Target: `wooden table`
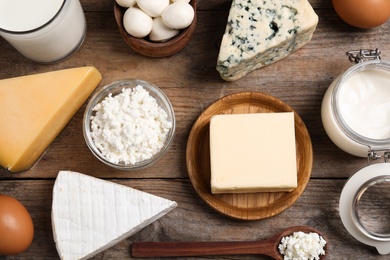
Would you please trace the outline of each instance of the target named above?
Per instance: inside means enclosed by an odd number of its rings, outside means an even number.
[[[94,158],[84,142],[81,125],[85,104],[53,143],[36,166],[23,173],[11,174],[0,168],[0,192],[16,197],[28,208],[35,225],[35,236],[32,244],[27,251],[12,257],[0,257],[0,259],[54,259],[58,257],[53,240],[50,215],[53,183],[59,170],[71,170],[102,178],[176,201],[179,206],[168,214],[128,239],[97,255],[94,259],[130,259],[130,246],[133,241],[220,241],[264,239],[284,228],[296,225],[306,225],[319,229],[327,236],[330,246],[329,259],[388,259],[390,256],[380,256],[375,249],[361,243],[352,237],[343,226],[339,217],[338,204],[341,191],[348,177],[366,165],[366,160],[349,155],[337,148],[326,135],[321,122],[320,108],[323,95],[333,79],[351,66],[345,54],[346,51],[364,48],[381,49],[383,60],[390,60],[390,22],[370,30],[360,30],[347,25],[340,20],[332,8],[331,1],[309,0],[321,19],[310,43],[285,59],[271,66],[258,70],[235,82],[226,82],[221,79],[215,68],[219,45],[224,30],[231,1],[223,0],[208,1],[198,0],[198,25],[192,40],[182,51],[169,58],[149,58],[136,53],[125,44],[118,31],[114,18],[112,0],[81,0],[86,16],[88,29],[85,41],[79,50],[70,58],[60,63],[49,65],[41,65],[27,60],[2,39],[0,39],[0,79],[67,68],[89,65],[95,66],[103,75],[102,85],[123,78],[140,78],[154,83],[161,87],[171,99],[177,116],[177,133],[171,149],[154,167],[133,172],[125,172],[111,169]],[[241,91],[257,91],[270,94],[284,101],[297,111],[305,123],[311,136],[314,153],[314,162],[310,181],[303,194],[291,208],[271,218],[255,221],[234,220],[219,213],[205,204],[194,191],[187,174],[185,159],[186,142],[192,125],[203,110],[223,96]],[[260,259],[252,256],[234,256],[227,259]]]

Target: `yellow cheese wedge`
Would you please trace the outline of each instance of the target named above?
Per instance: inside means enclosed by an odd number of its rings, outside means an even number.
[[[18,172],[26,170],[32,167],[75,114],[98,85],[103,78],[96,68],[92,67],[81,67],[57,71],[0,80],[0,165],[12,172]]]

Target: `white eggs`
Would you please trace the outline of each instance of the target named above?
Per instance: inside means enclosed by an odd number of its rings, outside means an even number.
[[[153,25],[152,30],[149,35],[149,39],[152,41],[158,42],[162,42],[170,39],[177,35],[179,32],[179,30],[170,28],[164,23],[161,17],[155,17],[153,21]]]
[[[168,6],[163,12],[161,16],[166,25],[170,27],[171,28],[178,29],[182,29],[187,27],[190,25],[194,18],[194,10],[190,4],[184,2],[178,1],[177,1]]]
[[[129,6],[127,10],[125,11],[123,19],[123,24],[126,31],[128,33],[134,37],[143,38],[149,35],[149,39],[152,41],[159,42],[165,41],[179,34],[180,30],[189,26],[192,22],[194,20],[195,14],[194,8],[189,4],[190,0],[115,0],[119,5],[123,7]]]
[[[146,36],[151,32],[153,24],[153,19],[143,11],[141,9],[134,7],[129,7],[124,14],[123,21],[124,27],[127,32],[131,35],[135,37],[142,38]]]
[[[128,8],[134,6],[136,4],[136,0],[116,0],[117,4],[123,7]]]
[[[163,11],[169,4],[169,0],[137,0],[137,3],[140,8],[151,17],[156,17],[160,16]]]

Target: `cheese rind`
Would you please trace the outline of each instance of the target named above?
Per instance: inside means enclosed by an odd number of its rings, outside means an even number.
[[[229,14],[225,32],[222,39],[216,68],[224,80],[231,81],[237,80],[243,77],[250,72],[257,69],[271,64],[285,57],[296,50],[302,47],[310,41],[318,23],[318,17],[307,0],[279,0],[271,1],[255,0],[251,1],[241,0],[233,0]]]
[[[100,179],[80,173],[69,171],[60,171],[56,179],[53,189],[52,216],[52,226],[54,239],[58,253],[61,259],[88,259],[127,238],[161,217],[176,207],[178,203],[122,185]]]
[[[0,128],[0,165],[12,172],[19,172],[29,169],[42,155],[48,147],[71,119],[98,85],[103,78],[96,68],[92,67],[82,67],[31,75],[0,80],[0,122],[4,122]]]
[[[274,192],[281,191],[290,191],[297,187],[297,174],[294,117],[293,111],[283,113],[262,113],[242,114],[220,115],[213,116],[210,123],[210,151],[211,173],[211,192],[215,194],[222,193]]]

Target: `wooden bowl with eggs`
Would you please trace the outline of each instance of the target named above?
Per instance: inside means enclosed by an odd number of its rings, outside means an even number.
[[[149,36],[141,37],[135,37],[129,34],[126,30],[124,24],[124,15],[128,8],[120,6],[116,1],[114,7],[114,13],[117,24],[121,35],[125,42],[129,46],[135,51],[146,56],[151,57],[165,57],[170,56],[178,52],[184,48],[191,39],[196,27],[196,0],[191,0],[189,3],[192,7],[194,11],[194,17],[190,25],[184,29],[180,29],[177,35],[169,39],[161,41],[153,41],[149,39]]]

